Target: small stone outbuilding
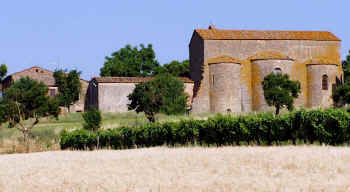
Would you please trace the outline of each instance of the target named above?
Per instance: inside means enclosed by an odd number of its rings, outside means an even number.
[[[228,111],[237,112],[244,112],[270,110],[265,101],[261,83],[265,76],[272,72],[276,72],[285,74],[289,74],[292,80],[298,80],[301,84],[301,93],[295,102],[296,107],[314,108],[321,107],[328,107],[332,105],[331,95],[335,87],[343,82],[343,74],[341,64],[341,40],[331,33],[326,31],[257,31],[235,30],[222,30],[210,25],[209,29],[198,29],[194,31],[189,47],[190,59],[190,66],[191,78],[194,82],[194,90],[192,104],[192,113],[198,113],[219,112],[224,113]]]
[[[147,77],[97,77],[92,79],[89,83],[89,87],[87,93],[87,105],[93,105],[98,109],[104,112],[127,112],[128,108],[127,104],[131,103],[130,102],[127,97],[134,89],[136,84],[148,81],[153,78]],[[193,81],[188,78],[180,78],[184,83],[185,89],[185,93],[187,93],[189,97],[188,101],[189,105],[192,99],[193,87]]]
[[[49,87],[49,92],[48,94],[52,97],[54,97],[57,93],[58,95],[58,88],[55,84],[55,80],[53,74],[54,72],[51,71],[37,66],[33,66],[33,67],[8,75],[2,82],[3,89],[10,87],[13,83],[21,78],[25,77],[29,77],[32,79],[43,83]],[[73,112],[83,112],[85,107],[85,101],[86,93],[88,85],[88,81],[81,79],[82,90],[81,91],[80,95],[80,99],[69,108]]]

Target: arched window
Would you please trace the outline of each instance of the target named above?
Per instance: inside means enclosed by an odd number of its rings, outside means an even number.
[[[273,73],[276,75],[277,74],[281,74],[282,73],[281,68],[278,68],[278,67],[274,69]]]
[[[328,77],[326,74],[322,76],[322,90],[328,90]]]

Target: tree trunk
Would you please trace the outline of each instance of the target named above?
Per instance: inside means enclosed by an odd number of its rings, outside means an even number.
[[[29,142],[29,131],[27,130],[23,130],[24,142],[26,149],[26,153],[29,153],[30,149]]]
[[[276,114],[277,116],[280,112],[280,107],[278,105],[276,108]]]
[[[99,135],[97,135],[97,150],[99,150]]]

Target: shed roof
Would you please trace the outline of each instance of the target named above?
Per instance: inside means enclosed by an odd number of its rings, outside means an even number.
[[[139,83],[146,82],[153,79],[153,77],[96,77],[91,80],[94,80],[99,83]],[[178,77],[178,79],[183,81],[185,83],[192,83],[194,82],[190,79],[186,77]]]
[[[217,29],[212,25],[207,29],[197,29],[193,32],[198,34],[202,39],[207,40],[303,40],[326,41],[341,41],[340,39],[330,32],[326,31],[278,31],[268,30],[264,31],[260,30],[227,30]]]

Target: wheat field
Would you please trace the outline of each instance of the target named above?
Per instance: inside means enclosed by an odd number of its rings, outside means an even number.
[[[168,148],[164,147],[128,150],[107,150],[82,152],[78,151],[58,151],[24,154],[0,155],[0,191],[118,191],[195,191],[305,191],[350,191],[350,149],[346,147],[302,146],[285,146],[283,147],[234,147],[212,148],[195,147],[181,148]]]

